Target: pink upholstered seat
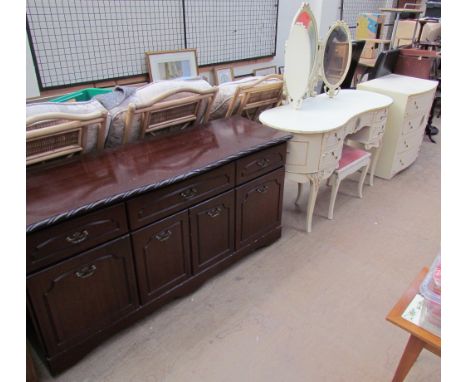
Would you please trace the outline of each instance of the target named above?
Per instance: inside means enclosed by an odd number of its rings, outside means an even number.
[[[361,158],[365,156],[369,156],[369,153],[363,150],[356,148],[351,147],[347,145],[344,145],[343,147],[341,159],[340,158],[338,170],[344,168],[350,164]]]

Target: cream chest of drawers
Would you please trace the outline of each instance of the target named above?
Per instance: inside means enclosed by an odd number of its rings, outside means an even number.
[[[411,165],[418,155],[438,82],[394,74],[391,74],[380,78],[358,84],[357,88],[382,94],[391,97],[394,101],[389,110],[386,127],[379,157],[374,174],[381,178],[390,179],[397,173]]]

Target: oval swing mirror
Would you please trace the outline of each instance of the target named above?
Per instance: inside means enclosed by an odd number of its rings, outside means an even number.
[[[303,98],[309,91],[309,80],[317,59],[318,51],[318,39],[316,22],[310,7],[307,3],[304,3],[297,13],[293,21],[286,45],[285,54],[285,64],[284,81],[289,100],[295,109],[300,108]]]
[[[344,80],[349,69],[351,58],[352,49],[351,40],[351,36],[347,24],[341,21],[336,21],[329,30],[325,39],[322,57],[322,78],[325,84],[327,94],[332,97],[338,93],[336,91]]]

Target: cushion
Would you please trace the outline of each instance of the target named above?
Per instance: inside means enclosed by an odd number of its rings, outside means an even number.
[[[339,161],[339,165],[338,170],[342,169],[347,166],[357,161],[362,158],[370,156],[370,153],[367,152],[363,150],[346,145],[344,145],[343,148],[341,158]]]
[[[26,105],[26,117],[28,118],[36,115],[59,112],[71,114],[87,114],[99,111],[108,111],[97,101],[93,99],[92,100],[83,102],[66,102],[62,103],[48,102],[31,103]],[[84,142],[84,146],[83,153],[91,151],[96,149],[98,137],[98,130],[99,124],[94,124],[89,126],[87,131],[86,142]],[[105,136],[107,135],[110,123],[110,118],[108,118],[105,128]]]
[[[124,124],[129,104],[133,103],[138,107],[146,104],[157,96],[169,91],[184,88],[188,88],[196,90],[208,90],[213,87],[199,76],[191,79],[182,79],[164,80],[150,83],[138,88],[134,94],[126,99],[123,103],[116,107],[109,110],[111,118],[109,133],[106,140],[105,147],[115,147],[123,143]],[[139,139],[140,114],[134,117],[129,136],[129,143]],[[171,97],[166,100],[181,98],[191,93],[179,93]],[[199,115],[205,112],[206,105],[199,108]]]

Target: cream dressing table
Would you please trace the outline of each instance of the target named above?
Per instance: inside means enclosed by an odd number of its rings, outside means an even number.
[[[332,99],[326,94],[308,98],[304,100],[300,109],[296,109],[290,104],[264,111],[260,116],[260,120],[263,124],[276,129],[294,133],[293,138],[287,143],[286,172],[286,178],[298,182],[299,186],[299,199],[303,183],[309,183],[311,187],[307,208],[307,232],[311,232],[312,219],[316,198],[321,181],[328,178],[338,166],[344,141],[347,137],[363,144],[367,149],[380,147],[385,128],[388,108],[392,103],[392,99],[387,96],[366,91],[354,90],[342,90]],[[373,153],[371,168],[371,177],[378,155],[378,150]]]
[[[292,140],[288,141],[286,163],[286,177],[298,182],[298,202],[304,182],[311,185],[307,209],[307,232],[311,231],[312,219],[316,198],[321,181],[330,177],[334,170],[338,168],[344,141],[347,136],[360,143],[367,149],[379,147],[384,133],[388,108],[392,101],[390,97],[365,91],[353,90],[340,90],[340,86],[346,76],[350,63],[352,49],[349,28],[343,21],[337,21],[331,26],[323,41],[319,41],[315,18],[309,5],[304,2],[295,16],[292,23],[285,49],[285,66],[284,81],[289,103],[280,107],[264,111],[259,118],[263,124],[276,129],[294,133]],[[316,96],[315,90],[316,84],[320,79],[324,81],[326,93]],[[378,154],[378,150],[374,150],[371,166],[371,180]]]

